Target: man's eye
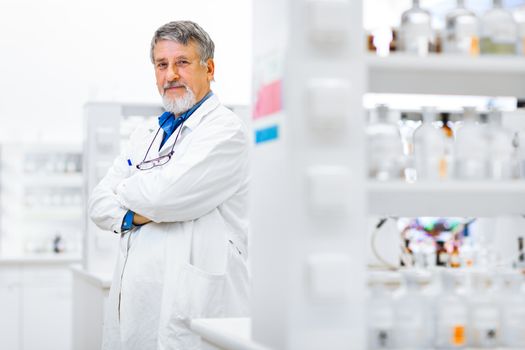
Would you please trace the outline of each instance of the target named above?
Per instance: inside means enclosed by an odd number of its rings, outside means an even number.
[[[161,69],[165,69],[167,66],[167,64],[165,63],[158,63],[157,66],[157,68]]]
[[[180,60],[176,62],[176,65],[179,66],[184,66],[189,64],[189,61],[185,60]]]

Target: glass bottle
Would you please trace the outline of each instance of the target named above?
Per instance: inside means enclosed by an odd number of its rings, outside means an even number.
[[[503,291],[501,300],[502,324],[502,345],[511,348],[517,348],[521,349],[525,348],[525,295],[522,288],[524,280],[523,275],[514,269],[503,274],[506,285],[506,287]]]
[[[476,15],[471,11],[465,8],[464,0],[457,0],[457,7],[448,13],[445,20],[446,24],[445,37],[443,50],[445,53],[479,55],[479,21]]]
[[[485,348],[493,348],[499,346],[500,330],[500,309],[495,296],[490,289],[490,284],[496,281],[486,272],[476,271],[472,273],[472,281],[473,283],[471,293],[468,297],[470,314],[469,319],[471,340],[470,345],[474,347]]]
[[[369,173],[369,178],[380,180],[400,179],[402,175],[402,168],[403,150],[400,132],[397,124],[390,120],[390,111],[387,105],[379,105],[371,115],[370,122],[366,129],[367,137],[367,149]]]
[[[414,135],[414,152],[416,172],[418,180],[435,180],[442,178],[446,175],[445,154],[445,134],[433,124],[436,120],[436,112],[435,108],[429,107],[423,107],[423,121],[420,127],[415,130]]]
[[[368,349],[374,350],[385,349],[391,349],[393,345],[392,332],[393,332],[394,318],[393,299],[391,293],[387,290],[386,285],[389,281],[393,280],[393,275],[385,272],[374,272],[369,275],[370,294],[368,300],[368,307],[367,311],[368,319]]]
[[[420,0],[413,0],[411,8],[403,12],[401,18],[401,23],[399,33],[399,47],[401,51],[422,55],[427,55],[434,41],[431,20],[431,16],[430,12],[420,7]]]
[[[465,107],[464,110],[462,123],[457,128],[455,132],[454,157],[454,169],[455,177],[459,179],[474,180],[479,180],[486,179],[488,174],[488,153],[486,139],[486,134],[481,126],[477,122],[478,116],[474,107]]]
[[[489,176],[491,179],[502,180],[517,178],[519,177],[519,171],[518,162],[514,153],[515,153],[512,136],[510,132],[503,128],[502,123],[502,116],[500,111],[494,108],[489,111],[487,125],[487,136],[489,155]]]
[[[525,5],[522,5],[513,11],[514,18],[517,24],[518,30],[517,55],[525,55]]]
[[[503,8],[502,4],[502,0],[493,0],[493,8],[486,12],[481,18],[481,54],[513,54],[516,52],[517,32],[517,25],[511,13]]]
[[[436,318],[436,331],[435,344],[438,349],[455,349],[464,348],[467,343],[468,308],[467,307],[464,298],[457,293],[457,286],[460,275],[457,271],[447,269],[443,269],[440,274],[441,282],[441,294],[436,298],[434,306]]]
[[[432,337],[433,333],[433,321],[432,308],[429,299],[422,292],[421,286],[423,282],[428,281],[428,276],[419,270],[405,270],[403,273],[405,284],[405,288],[396,298],[394,304],[394,313],[395,317],[394,332],[394,346],[398,349],[426,349],[431,347],[433,341]]]

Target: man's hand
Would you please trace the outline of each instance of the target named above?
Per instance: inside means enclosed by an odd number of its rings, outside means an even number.
[[[137,213],[135,213],[133,219],[133,224],[138,226],[139,225],[143,225],[148,223],[152,221],[151,220]]]

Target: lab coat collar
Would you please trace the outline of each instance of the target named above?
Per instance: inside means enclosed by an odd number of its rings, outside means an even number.
[[[188,128],[192,130],[198,125],[203,117],[215,109],[219,106],[219,101],[216,95],[213,94],[205,101],[203,103],[197,110],[195,110],[193,114],[184,122],[183,127]]]
[[[215,93],[205,101],[203,103],[198,109],[194,111],[190,118],[187,119],[182,126],[184,130],[181,130],[181,133],[184,132],[185,127],[191,130],[195,129],[200,122],[204,116],[208,114],[219,106],[220,102]],[[169,149],[170,150],[176,137],[178,130],[176,130],[163,145],[159,152],[159,156],[160,155],[166,154]],[[153,147],[159,147],[162,137],[157,137],[161,140],[157,141],[156,139]]]

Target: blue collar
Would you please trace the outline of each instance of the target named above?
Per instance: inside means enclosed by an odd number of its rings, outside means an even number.
[[[173,113],[169,112],[165,112],[157,118],[160,126],[164,132],[163,139],[160,145],[160,149],[178,127],[185,121],[209,98],[214,94],[211,90],[209,93],[198,102],[191,108],[187,111],[181,114],[176,118]]]

